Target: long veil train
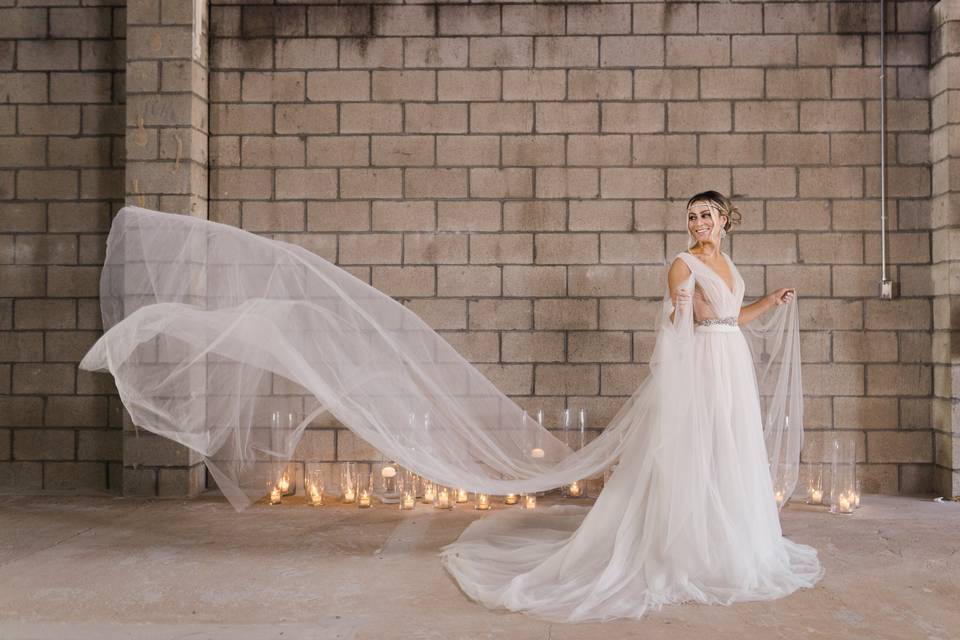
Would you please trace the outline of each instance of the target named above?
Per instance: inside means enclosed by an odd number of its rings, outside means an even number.
[[[701,419],[688,404],[662,401],[664,390],[689,384],[693,324],[691,311],[680,310],[672,322],[669,296],[664,299],[650,375],[624,404],[600,436],[576,452],[532,419],[415,314],[390,297],[303,248],[204,220],[125,206],[116,216],[109,237],[101,284],[101,301],[105,333],[80,363],[85,370],[109,370],[134,424],[198,451],[223,493],[240,510],[265,495],[264,466],[289,460],[310,421],[325,410],[385,455],[435,482],[496,494],[542,491],[601,473],[618,459],[636,431],[649,429],[651,424],[692,425]],[[797,311],[795,303],[783,305],[743,330],[750,344],[763,411],[763,431],[772,483],[788,497],[796,484],[803,423]],[[309,414],[298,425],[272,424],[269,418],[272,403],[295,385],[314,399]],[[658,447],[680,451],[690,428],[664,429]],[[678,523],[690,508],[679,494],[673,496]],[[431,416],[430,424],[406,419],[410,414]]]

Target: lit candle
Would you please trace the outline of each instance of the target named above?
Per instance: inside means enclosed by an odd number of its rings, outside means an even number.
[[[355,501],[355,493],[353,487],[348,487],[344,489],[343,498],[343,503],[351,503]]]
[[[451,507],[451,499],[449,491],[447,488],[442,488],[436,495],[434,506],[440,509],[447,509]]]
[[[536,494],[528,494],[524,496],[524,505],[523,505],[525,509],[535,509],[536,505]]]
[[[531,454],[532,457],[537,459],[542,458],[544,457],[545,453],[543,449],[538,447],[532,449]]]
[[[513,505],[517,504],[518,500],[518,495],[511,493],[505,496],[504,503],[507,505]]]
[[[403,493],[401,504],[401,510],[407,510],[414,509],[415,503],[415,496],[411,493]]]
[[[811,490],[811,504],[821,504],[823,497],[823,492],[820,488],[816,488]]]
[[[270,498],[270,504],[272,505],[281,504],[281,499],[282,493],[280,487],[275,487],[271,489]]]
[[[477,501],[474,509],[481,510],[488,510],[491,508],[489,494],[481,493],[477,495]]]
[[[784,502],[784,494],[783,490],[777,490],[775,493],[775,499],[778,506],[782,506]]]
[[[458,489],[456,495],[456,502],[460,504],[468,502],[468,492],[464,489]]]
[[[839,496],[838,503],[838,508],[841,513],[847,513],[851,511],[851,503],[849,498],[846,494]]]
[[[568,495],[571,497],[580,497],[582,493],[582,489],[577,481],[575,481],[569,485],[568,490]]]
[[[311,506],[320,506],[323,504],[322,497],[322,491],[319,487],[315,485],[310,485],[310,502]]]
[[[369,508],[371,505],[371,498],[370,493],[366,490],[362,490],[359,495],[358,503],[358,507],[363,508]]]
[[[424,503],[429,504],[434,502],[436,497],[436,491],[434,485],[428,484],[425,488],[424,492],[423,501]]]

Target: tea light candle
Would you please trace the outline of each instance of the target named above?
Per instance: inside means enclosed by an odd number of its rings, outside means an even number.
[[[811,492],[811,504],[822,504],[823,495],[823,491],[820,489],[813,489]]]
[[[523,505],[525,509],[535,509],[536,505],[536,495],[532,494],[528,494],[524,496],[524,505]]]
[[[466,503],[468,500],[468,492],[464,489],[458,489],[456,495],[456,502],[459,504]]]
[[[358,507],[363,508],[369,508],[371,505],[371,496],[367,490],[362,490],[359,495],[358,502]]]
[[[542,448],[536,447],[538,448],[533,448],[531,452],[531,456],[536,459],[543,458],[545,454],[544,450]]]
[[[513,505],[517,504],[518,500],[518,495],[511,493],[505,496],[504,501],[505,505]]]
[[[270,505],[276,505],[281,503],[281,498],[282,494],[281,490],[279,486],[278,486],[271,489],[270,498]]]
[[[309,495],[310,501],[311,506],[323,506],[322,491],[315,485],[310,487]]]
[[[287,495],[290,489],[290,482],[289,475],[285,472],[281,478],[278,487],[283,495]]]
[[[777,490],[775,493],[775,499],[778,506],[782,506],[785,498],[783,490]]]
[[[571,497],[580,497],[582,494],[582,490],[578,482],[575,481],[569,485],[568,490],[568,495]]]
[[[414,509],[415,505],[415,496],[411,493],[404,493],[401,500],[401,510],[409,510]]]
[[[475,507],[476,510],[488,510],[491,508],[489,494],[481,493],[477,495],[477,501]]]
[[[852,503],[850,498],[847,494],[842,494],[838,499],[838,509],[840,513],[850,513],[852,510]]]
[[[343,503],[351,503],[355,501],[355,493],[353,487],[349,487],[344,490],[343,497]]]
[[[434,502],[436,498],[436,491],[434,485],[428,484],[424,490],[423,501],[424,503],[429,504]]]

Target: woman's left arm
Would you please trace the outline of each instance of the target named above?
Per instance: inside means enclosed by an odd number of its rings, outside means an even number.
[[[738,325],[744,325],[750,322],[772,307],[780,305],[791,301],[795,296],[795,290],[791,288],[781,288],[741,308],[738,319]]]

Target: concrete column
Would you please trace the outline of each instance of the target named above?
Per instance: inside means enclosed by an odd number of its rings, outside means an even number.
[[[931,31],[932,35],[930,85],[932,123],[930,148],[932,171],[932,200],[931,215],[934,311],[934,333],[932,358],[935,366],[933,417],[935,456],[935,481],[938,492],[948,496],[960,496],[960,370],[960,55],[960,0],[943,0],[932,8]]]
[[[128,204],[206,218],[208,207],[208,9],[206,0],[129,0],[127,4],[127,30],[126,197]],[[185,497],[195,495],[205,487],[205,469],[197,454],[173,442],[134,428],[128,415],[124,421],[123,472],[123,492],[127,495],[155,495],[163,497]]]

